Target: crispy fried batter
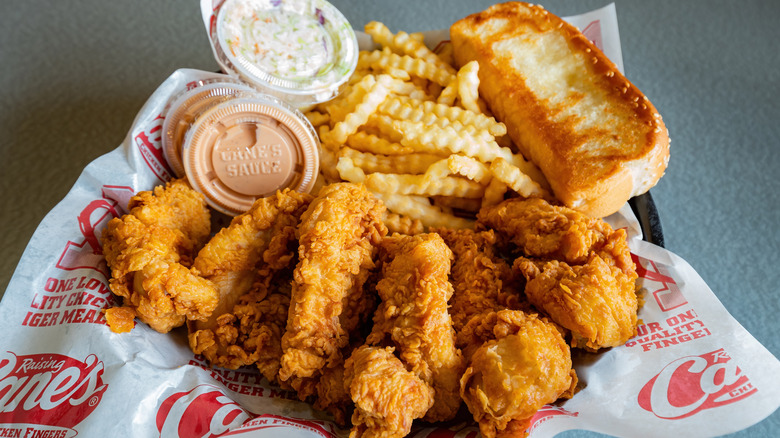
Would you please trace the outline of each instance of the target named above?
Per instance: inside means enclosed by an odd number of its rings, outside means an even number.
[[[189,268],[195,252],[204,244],[209,234],[210,214],[202,195],[190,188],[185,179],[178,179],[150,191],[140,192],[130,200],[128,207],[130,213],[111,220],[103,234],[103,251],[112,274],[109,284],[113,293],[123,298],[123,310],[110,309],[106,310],[109,327],[114,331],[127,331],[133,327],[126,321],[131,313],[155,330],[164,333],[184,323],[185,319],[200,320],[209,318],[217,302],[217,293],[212,283],[198,276]]]
[[[344,385],[356,407],[352,417],[352,430],[349,437],[403,437],[409,433],[414,419],[422,417],[431,407],[434,401],[434,390],[414,373],[406,370],[404,364],[393,354],[394,348],[390,347],[383,348],[379,347],[363,346],[355,350],[346,362],[346,370],[344,374]]]
[[[551,259],[559,259],[571,264],[582,264],[588,259],[590,252],[605,245],[609,236],[615,231],[603,220],[591,218],[569,208],[552,205],[540,198],[512,198],[494,206],[482,209],[477,216],[479,225],[494,229],[511,240],[515,244],[528,256]]]
[[[572,347],[583,347],[591,350],[622,345],[635,334],[637,319],[638,304],[635,289],[636,272],[629,276],[619,268],[612,266],[596,253],[592,253],[590,258],[586,264],[571,266],[561,261],[533,261],[522,257],[517,259],[514,265],[528,280],[525,290],[526,295],[531,303],[549,316],[554,321],[572,332]]]
[[[498,256],[496,245],[497,237],[493,230],[477,232],[469,229],[435,229],[454,253],[451,275],[454,292],[450,302],[450,311],[455,331],[459,332],[471,317],[484,311],[508,308],[518,309],[522,304],[515,283],[514,272],[508,264]]]
[[[284,190],[266,198],[258,199],[249,211],[234,218],[229,226],[217,233],[198,254],[194,264],[196,270],[217,284],[221,300],[211,319],[190,325],[189,344],[195,354],[203,354],[212,365],[235,369],[241,366],[255,364],[269,381],[276,381],[281,353],[281,338],[286,324],[293,267],[296,260],[295,230],[301,215],[311,200],[311,196],[290,190]]]
[[[455,415],[461,403],[458,394],[458,380],[463,370],[463,358],[455,343],[455,336],[450,316],[447,310],[447,303],[453,292],[449,279],[452,253],[438,234],[429,233],[412,236],[395,235],[385,238],[381,244],[382,255],[384,259],[382,278],[377,285],[377,290],[382,300],[374,317],[374,327],[366,342],[371,345],[393,345],[398,348],[401,359],[407,367],[435,389],[435,403],[425,416],[426,421],[440,421],[450,419]]]
[[[614,230],[603,220],[590,218],[569,208],[550,205],[545,200],[515,198],[481,211],[478,216],[479,223],[496,229],[517,244],[525,255],[515,259],[514,266],[526,279],[525,293],[530,303],[557,323],[572,332],[572,346],[583,347],[591,350],[622,345],[634,334],[637,320],[638,303],[635,291],[636,271],[628,245],[625,230]]]
[[[385,206],[361,185],[339,183],[324,187],[303,215],[297,233],[299,244],[299,261],[295,271],[286,331],[282,338],[283,353],[279,377],[297,390],[302,399],[317,392],[314,384],[325,368],[343,366],[343,349],[350,344],[350,332],[356,329],[360,320],[360,309],[369,306],[363,297],[363,286],[374,263],[375,246],[388,231],[382,221]]]
[[[471,338],[469,345],[480,345],[471,352],[468,367],[460,380],[461,396],[480,427],[480,431],[483,437],[510,436],[509,431],[523,434],[531,418],[541,407],[562,397],[571,398],[577,382],[576,374],[572,367],[570,350],[557,327],[544,319],[521,311],[503,310],[496,312],[487,312],[471,319],[463,331],[463,336]]]

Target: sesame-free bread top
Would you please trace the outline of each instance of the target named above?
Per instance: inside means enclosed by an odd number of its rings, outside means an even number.
[[[506,124],[508,133],[523,155],[537,165],[548,180],[556,198],[569,207],[595,217],[602,217],[615,212],[631,197],[644,193],[656,184],[666,169],[669,157],[669,141],[668,132],[658,112],[642,92],[629,82],[609,59],[576,28],[539,6],[518,2],[493,5],[484,11],[459,20],[450,29],[456,62],[461,65],[475,59],[479,64],[480,93],[497,119]]]

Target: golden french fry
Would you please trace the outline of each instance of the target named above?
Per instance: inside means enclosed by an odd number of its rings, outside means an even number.
[[[520,169],[521,172],[527,175],[543,189],[551,193],[552,190],[546,178],[539,168],[531,162],[526,160],[521,154],[514,154],[510,163],[511,164]]]
[[[400,143],[392,142],[384,138],[365,131],[358,131],[347,138],[346,145],[358,151],[384,155],[402,155],[414,152],[414,149],[401,145]]]
[[[473,158],[461,155],[455,154],[445,159],[440,160],[434,163],[425,171],[424,176],[427,180],[432,180],[441,179],[451,175],[459,175],[465,177],[482,185],[486,185],[493,176],[490,171],[489,166]]]
[[[392,156],[361,152],[349,147],[344,147],[340,149],[339,155],[351,159],[354,165],[362,169],[367,173],[398,173],[402,172],[412,174],[422,174],[434,163],[442,159],[442,157],[434,154],[416,153],[411,153],[403,155]]]
[[[540,187],[537,183],[526,174],[521,171],[518,167],[511,164],[506,160],[502,158],[497,158],[490,164],[490,170],[493,174],[494,178],[501,181],[518,193],[525,197],[540,196],[547,196],[546,191]]]
[[[455,196],[467,198],[481,198],[484,194],[484,187],[476,182],[462,178],[449,176],[437,179],[427,179],[424,175],[373,173],[366,176],[365,185],[372,191],[409,195],[423,195],[427,196],[440,195]]]
[[[403,132],[396,129],[393,118],[389,116],[381,114],[372,114],[369,118],[365,126],[369,129],[375,130],[379,135],[394,143],[399,143],[403,137]]]
[[[390,49],[386,47],[382,49],[378,50],[363,50],[359,52],[357,65],[356,67],[356,71],[360,71],[365,70],[373,71],[374,69],[372,66],[376,63],[383,54],[387,54],[392,53]]]
[[[458,210],[471,213],[475,213],[479,211],[482,206],[482,199],[472,198],[465,198],[449,196],[437,195],[432,197],[433,205],[443,208],[443,209]]]
[[[404,81],[408,81],[412,78],[411,77],[408,72],[405,71],[405,70],[393,68],[389,68],[385,70],[385,72],[394,78],[397,79]]]
[[[388,230],[388,234],[399,233],[399,234],[412,235],[419,234],[425,231],[422,222],[418,219],[414,219],[407,216],[398,214],[388,210],[385,210],[383,217],[383,221]]]
[[[481,184],[487,184],[492,177],[492,173],[487,165],[470,157],[459,155],[451,155],[447,160],[447,167],[452,174],[458,174],[468,178]]]
[[[387,98],[379,107],[378,112],[398,120],[417,122],[423,122],[424,126],[433,125],[440,127],[445,127],[450,126],[457,131],[465,131],[476,137],[483,139],[489,142],[494,141],[495,137],[487,130],[471,125],[464,125],[458,120],[454,120],[440,116],[432,112],[425,112],[422,100],[406,99],[399,96]]]
[[[441,208],[431,205],[427,197],[392,194],[377,192],[372,192],[380,199],[381,199],[388,209],[396,213],[420,220],[425,227],[434,228],[438,227],[461,228],[474,228],[474,221],[445,213]]]
[[[336,169],[339,175],[343,180],[358,184],[365,182],[366,176],[362,169],[356,166],[350,158],[342,156],[338,158]]]
[[[381,75],[376,79],[376,83],[371,87],[362,100],[345,118],[343,121],[335,123],[331,131],[332,138],[336,143],[343,144],[351,134],[355,133],[359,127],[367,122],[369,118],[376,110],[381,103],[386,99],[390,92],[389,88],[393,78],[388,75]]]
[[[445,69],[440,67],[436,64],[420,58],[416,58],[406,55],[399,55],[388,50],[375,51],[370,54],[363,57],[363,59],[359,58],[358,65],[367,65],[374,70],[381,70],[389,68],[402,69],[406,71],[412,76],[429,80],[446,87],[456,76]]]
[[[376,76],[370,74],[364,76],[357,82],[351,86],[349,92],[345,93],[333,100],[324,104],[324,109],[330,116],[330,120],[332,124],[343,121],[365,97],[368,92],[376,83]]]
[[[425,94],[427,92],[413,83],[412,83],[410,79],[404,80],[394,77],[390,83],[389,88],[392,93],[396,95],[403,95],[408,96],[412,95],[416,93],[421,93]],[[399,70],[404,72],[409,74],[403,70]]]
[[[472,127],[477,131],[487,131],[492,137],[506,135],[506,127],[503,123],[497,122],[494,118],[456,107],[429,101],[417,100],[404,96],[394,96],[389,98],[380,106],[379,111],[401,120],[424,121],[428,124],[435,123],[430,120],[448,119],[451,123],[458,122],[465,127]],[[441,122],[435,122],[442,126],[446,125]]]
[[[448,161],[448,158],[441,158],[435,162],[430,165],[424,172],[424,178],[428,181],[445,178],[449,176],[453,173],[450,169]]]
[[[479,65],[477,61],[470,61],[462,67],[457,73],[457,93],[460,99],[460,102],[464,109],[477,113],[482,113],[482,108],[480,108],[477,101],[479,96],[478,88],[480,83],[478,75]]]
[[[454,105],[455,101],[458,96],[459,88],[459,81],[458,77],[445,87],[439,95],[436,101],[439,104],[450,106]]]
[[[322,125],[328,124],[330,120],[330,116],[331,115],[314,110],[307,112],[304,114],[315,129]]]
[[[503,201],[505,196],[506,191],[508,190],[508,186],[503,182],[498,179],[492,178],[486,188],[485,194],[482,200],[482,207],[486,207],[496,205]]]
[[[440,43],[435,52],[440,59],[445,63],[453,67],[455,66],[454,51],[454,47],[450,41],[447,41]]]
[[[421,122],[400,121],[396,120],[392,123],[395,130],[404,133],[400,143],[405,146],[409,146],[417,151],[434,153],[443,151],[475,157],[484,162],[490,162],[499,157],[503,157],[512,160],[512,153],[509,149],[501,148],[493,141],[487,141],[483,138],[476,137],[468,132],[458,131],[451,126],[442,127],[434,126],[426,126]]]
[[[415,36],[402,31],[394,34],[381,22],[373,21],[366,24],[364,29],[366,33],[370,35],[374,41],[384,47],[387,47],[395,53],[401,55],[407,55],[413,58],[419,58],[438,66],[453,74],[455,70],[449,65],[445,63],[425,45],[422,38],[422,34]]]
[[[412,32],[414,33],[409,33],[409,36],[414,39],[420,42],[420,43],[424,43],[424,34],[421,32]]]

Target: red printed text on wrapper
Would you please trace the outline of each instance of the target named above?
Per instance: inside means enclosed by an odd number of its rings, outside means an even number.
[[[642,388],[638,396],[638,402],[641,407],[661,418],[673,420],[685,418],[703,410],[715,408],[739,401],[753,394],[757,391],[748,378],[724,350],[720,349],[700,356],[686,356],[670,362]]]
[[[100,237],[109,220],[125,213],[124,209],[133,193],[133,188],[122,186],[102,186],[101,198],[88,202],[75,219],[81,234],[80,238],[67,241],[61,254],[54,267],[55,272],[47,276],[41,286],[32,291],[32,299],[28,310],[22,320],[21,325],[29,327],[47,327],[66,324],[95,323],[104,325],[105,319],[101,310],[112,304],[114,297],[110,292],[107,282],[108,271],[100,242]]]
[[[251,417],[248,412],[222,392],[218,387],[204,384],[196,387],[188,392],[179,392],[170,396],[163,401],[156,416],[156,424],[161,437],[188,437],[195,436],[207,438],[216,437],[231,429],[239,426]]]
[[[688,304],[688,302],[674,279],[667,270],[665,266],[654,261],[637,256],[632,253],[632,258],[636,266],[637,274],[643,281],[644,288],[653,295],[652,297],[662,311],[668,312]]]
[[[713,335],[711,331],[699,317],[696,311],[691,306],[669,271],[668,267],[659,263],[632,254],[640,281],[646,304],[654,303],[662,313],[654,316],[652,320],[646,320],[638,325],[636,335],[626,342],[625,347],[635,348],[645,352],[664,349]]]
[[[103,383],[102,378],[104,367],[95,355],[89,355],[82,361],[61,354],[41,354],[19,355],[6,351],[0,354],[0,432],[6,436],[26,436],[71,437],[78,433],[73,429],[92,413],[98,405],[108,385]]]
[[[211,438],[233,436],[238,437],[243,435],[256,436],[260,432],[267,432],[273,436],[278,433],[284,436],[286,429],[304,430],[323,437],[330,438],[335,436],[329,426],[324,422],[290,418],[273,415],[256,415],[249,412],[223,392],[218,386],[203,384],[188,391],[175,393],[169,396],[161,403],[156,416],[156,425],[161,437],[196,437]]]
[[[133,137],[136,146],[144,161],[157,178],[162,181],[168,181],[172,178],[173,172],[166,160],[162,148],[162,134],[164,117],[161,114],[151,121],[151,125]]]
[[[100,242],[100,236],[108,221],[125,213],[124,208],[134,193],[132,187],[107,185],[102,187],[100,198],[89,202],[82,210],[76,218],[82,239],[75,242],[68,241],[56,265],[58,269],[69,271],[80,269],[92,269],[103,273],[107,272]]]
[[[534,414],[534,415],[531,419],[528,431],[532,431],[550,419],[563,416],[568,417],[575,417],[579,416],[579,412],[572,412],[562,407],[550,405],[546,405]]]
[[[596,45],[599,49],[603,50],[603,40],[600,20],[594,20],[583,28],[582,32],[584,36]]]

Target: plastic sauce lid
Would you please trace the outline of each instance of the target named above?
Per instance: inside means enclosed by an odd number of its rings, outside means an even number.
[[[230,79],[213,79],[199,82],[198,86],[190,89],[176,96],[168,107],[163,125],[162,147],[164,155],[176,176],[181,177],[185,176],[185,168],[181,157],[183,144],[186,132],[199,115],[209,108],[215,105],[242,94],[256,92],[253,88]]]
[[[281,189],[288,187],[301,192],[310,192],[319,171],[319,141],[313,128],[306,118],[297,111],[269,96],[234,98],[211,108],[199,116],[187,132],[182,153],[186,175],[194,188],[204,194],[208,203],[218,211],[235,216],[248,210],[256,199],[268,196]]]
[[[226,0],[217,14],[215,50],[217,59],[226,71],[234,72],[242,79],[266,93],[276,96],[297,107],[302,107],[326,101],[336,96],[356,68],[358,56],[358,45],[354,31],[344,16],[332,5],[324,0]]]

